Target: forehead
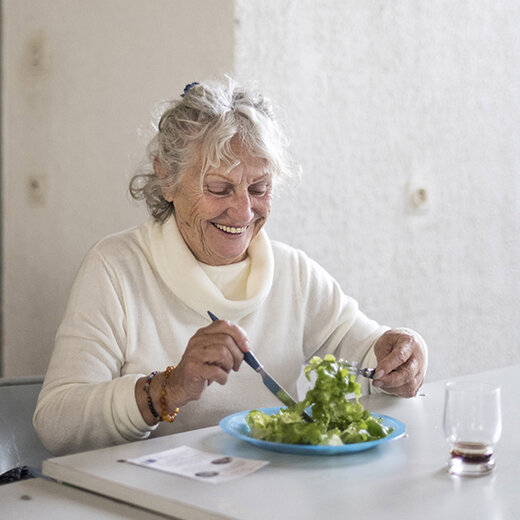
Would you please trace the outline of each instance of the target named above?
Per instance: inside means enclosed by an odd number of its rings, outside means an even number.
[[[258,178],[271,175],[270,174],[265,160],[248,156],[237,157],[234,162],[226,164],[222,164],[217,167],[210,167],[205,173],[201,171],[201,176],[204,178],[224,178],[232,180],[237,180],[245,176],[247,178]]]
[[[191,183],[198,184],[202,190],[205,181],[216,180],[238,183],[244,178],[249,184],[264,178],[272,179],[272,169],[268,160],[258,156],[250,151],[244,143],[235,135],[228,143],[228,145],[218,149],[205,150],[202,146],[196,147],[194,156],[196,157],[198,151],[198,158],[180,174],[180,184]]]

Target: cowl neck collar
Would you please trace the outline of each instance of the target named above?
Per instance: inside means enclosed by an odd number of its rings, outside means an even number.
[[[256,310],[265,300],[272,286],[274,269],[274,262],[271,244],[266,232],[262,229],[248,247],[248,255],[251,261],[250,273],[247,281],[246,298],[242,300],[230,300],[225,297],[204,271],[184,241],[178,229],[174,214],[162,225],[151,218],[146,224],[144,235],[151,255],[150,260],[154,267],[171,291],[189,307],[206,318],[208,309],[223,319],[238,320]]]

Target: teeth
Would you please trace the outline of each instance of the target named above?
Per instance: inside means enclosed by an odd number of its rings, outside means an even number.
[[[215,227],[228,233],[234,234],[238,234],[243,232],[248,228],[246,227],[233,227],[225,226],[220,224],[214,223]]]

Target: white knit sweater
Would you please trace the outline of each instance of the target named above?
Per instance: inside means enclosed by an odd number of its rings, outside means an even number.
[[[166,434],[213,425],[226,415],[241,410],[279,404],[263,385],[259,376],[244,363],[237,373],[232,372],[226,385],[211,384],[200,399],[183,406],[175,423],[149,427],[142,418],[135,399],[135,383],[141,377],[179,361],[189,339],[200,328],[209,325],[208,309],[219,317],[237,322],[246,331],[255,354],[269,372],[292,394],[296,396],[296,384],[304,364],[314,354],[322,355],[329,352],[353,361],[368,361],[374,341],[388,328],[380,326],[360,312],[356,301],[345,295],[335,280],[302,252],[269,240],[262,230],[248,249],[252,267],[247,282],[247,299],[239,301],[226,300],[187,248],[172,217],[163,225],[150,221],[137,228],[107,237],[93,247],[84,260],[73,286],[63,321],[58,331],[55,346],[34,417],[34,425],[45,446],[55,454],[70,453],[145,438],[151,434]]]

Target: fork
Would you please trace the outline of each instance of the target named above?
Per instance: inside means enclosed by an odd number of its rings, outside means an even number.
[[[349,362],[345,360],[339,359],[338,364],[347,368],[348,368],[349,372],[356,377],[359,375],[369,379],[373,379],[375,375],[376,369],[374,368],[360,368],[358,362]]]

